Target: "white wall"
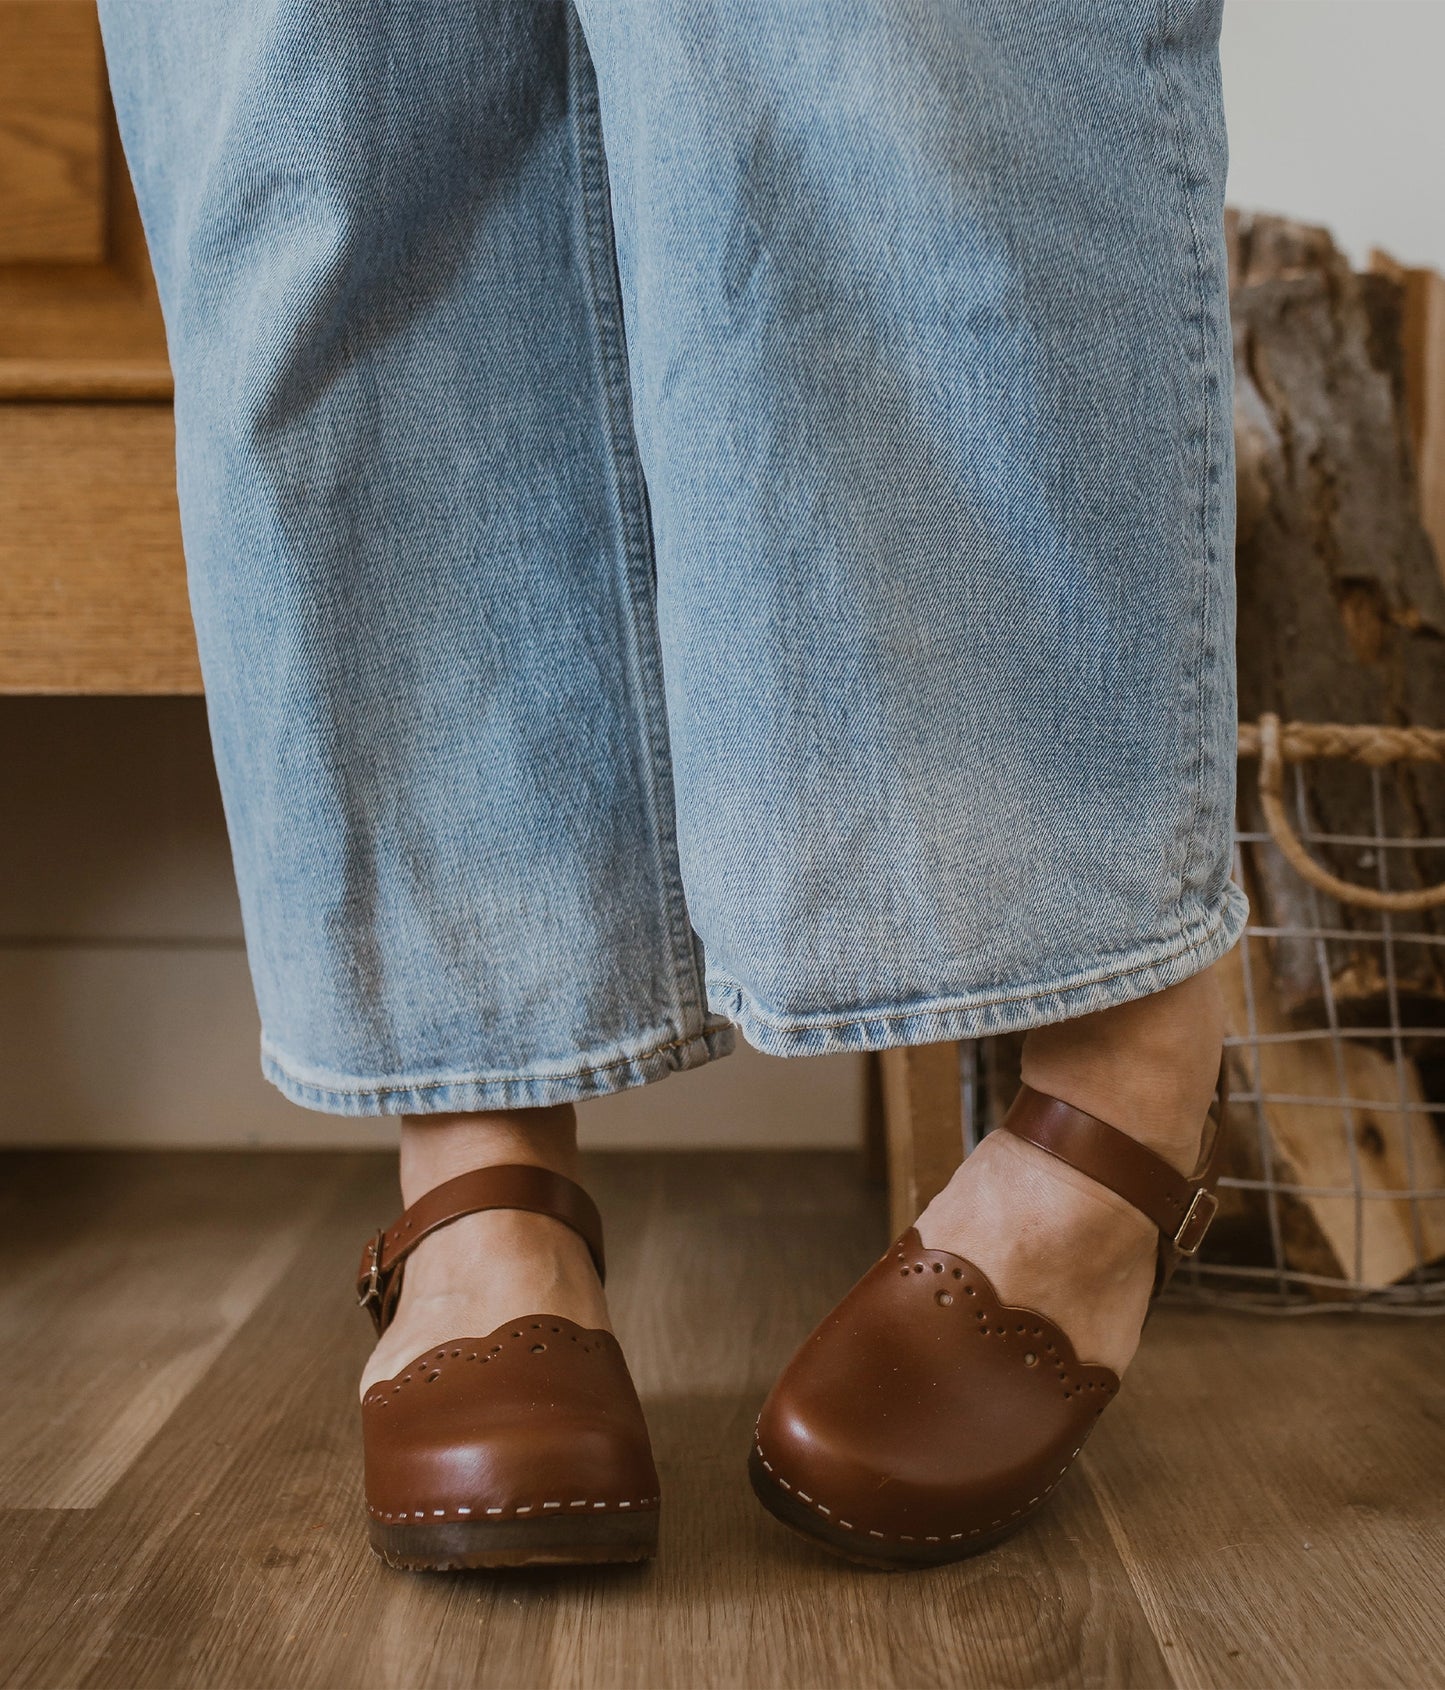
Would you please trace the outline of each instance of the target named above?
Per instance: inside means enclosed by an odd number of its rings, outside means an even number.
[[[257,1060],[258,1026],[241,939],[240,918],[200,700],[0,699],[0,1124],[0,1144],[381,1146],[395,1141],[396,1122],[340,1119],[293,1106],[261,1078]],[[584,1104],[579,1116],[587,1143],[607,1147],[850,1146],[861,1139],[861,1058],[850,1057],[784,1062],[741,1047],[734,1055],[661,1083]]]
[[[1371,246],[1381,246],[1402,262],[1445,269],[1445,191],[1441,175],[1445,152],[1445,4],[1440,0],[1225,0],[1222,58],[1231,161],[1228,190],[1231,203],[1327,224],[1357,263],[1363,263]]]

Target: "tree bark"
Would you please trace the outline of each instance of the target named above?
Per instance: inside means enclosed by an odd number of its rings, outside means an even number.
[[[1445,584],[1420,515],[1402,347],[1403,289],[1396,276],[1355,272],[1325,230],[1270,216],[1228,215],[1236,386],[1239,715],[1248,721],[1271,709],[1284,720],[1441,726],[1445,688]],[[1445,948],[1396,941],[1392,992],[1379,915],[1313,890],[1270,844],[1246,846],[1244,868],[1256,926],[1306,932],[1250,942],[1250,1005],[1239,952],[1224,967],[1233,1032],[1264,1035],[1248,1063],[1235,1056],[1235,1085],[1274,1099],[1242,1105],[1228,1170],[1238,1177],[1348,1194],[1279,1196],[1231,1194],[1225,1236],[1235,1260],[1268,1259],[1281,1244],[1286,1265],[1324,1278],[1384,1287],[1445,1253],[1445,1205],[1381,1194],[1445,1187],[1445,1146],[1425,1103],[1445,1096],[1445,1075],[1432,1065],[1442,1040],[1411,1040],[1399,1074],[1388,1041],[1280,1038],[1330,1027],[1445,1026]],[[1370,772],[1355,764],[1323,760],[1299,767],[1298,788],[1310,828],[1362,843],[1310,849],[1339,876],[1378,888],[1409,889],[1445,878],[1445,853],[1432,849],[1376,851],[1373,837],[1445,837],[1445,779],[1437,767],[1396,762],[1380,771],[1379,810]],[[1264,831],[1251,760],[1241,763],[1240,822],[1247,833]],[[1403,932],[1440,933],[1441,914],[1427,911],[1399,924]],[[1285,1100],[1301,1097],[1342,1100],[1329,1108]],[[1343,936],[1320,941],[1309,934],[1322,928]]]
[[[1231,212],[1228,220],[1236,385],[1238,647],[1240,715],[1250,720],[1271,709],[1287,720],[1439,726],[1445,697],[1445,585],[1420,517],[1402,357],[1402,286],[1390,275],[1355,272],[1325,230],[1270,216]],[[1269,847],[1250,852],[1262,925],[1376,930],[1379,918],[1311,890]],[[1322,761],[1300,771],[1308,815],[1317,831],[1368,838],[1377,832],[1370,773],[1357,765]],[[1445,837],[1445,781],[1434,767],[1399,763],[1381,771],[1385,829],[1392,836]],[[1330,983],[1343,1020],[1375,1026],[1388,1021],[1387,985],[1378,943],[1328,946]],[[1401,945],[1397,961],[1403,1019],[1428,1026],[1445,1022],[1445,951]],[[1271,968],[1284,1009],[1313,1016],[1323,1013],[1325,984],[1314,945],[1280,943]],[[1423,850],[1383,852],[1392,890],[1445,879],[1445,852]],[[1381,855],[1364,845],[1314,850],[1339,875],[1378,887]],[[1241,768],[1241,821],[1250,832],[1263,828],[1248,761]],[[1411,918],[1416,931],[1440,932],[1439,914]]]

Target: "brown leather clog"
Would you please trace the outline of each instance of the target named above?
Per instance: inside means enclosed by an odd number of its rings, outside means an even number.
[[[659,1487],[640,1403],[616,1338],[606,1331],[584,1329],[556,1315],[532,1314],[508,1322],[486,1336],[456,1338],[422,1353],[397,1374],[366,1389],[361,1406],[369,1537],[374,1550],[392,1566],[419,1569],[511,1567],[543,1563],[625,1562],[646,1559],[657,1552]],[[600,1218],[588,1195],[570,1180],[534,1166],[515,1165],[476,1169],[434,1188],[366,1245],[357,1280],[359,1299],[382,1333],[395,1311],[406,1256],[427,1234],[466,1214],[499,1207],[526,1210],[558,1219],[585,1238],[600,1277],[604,1271]]]
[[[990,1548],[1029,1521],[1059,1484],[1121,1382],[1111,1369],[1081,1362],[1064,1331],[1038,1311],[1005,1304],[976,1265],[946,1251],[925,1249],[912,1228],[884,1255],[803,1344],[773,1388],[760,1415],[748,1470],[760,1502],[784,1523],[846,1558],[889,1568],[941,1564]],[[1198,1170],[1189,1179],[1117,1128],[1024,1086],[1002,1125],[1120,1194],[1160,1229],[1156,1295],[1182,1257],[1195,1254],[1213,1217],[1227,1104],[1227,1083],[1222,1067],[1214,1136]]]

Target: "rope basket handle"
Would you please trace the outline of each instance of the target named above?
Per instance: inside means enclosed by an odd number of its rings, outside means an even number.
[[[1323,757],[1348,758],[1375,768],[1398,760],[1445,762],[1445,730],[1294,722],[1282,725],[1277,713],[1262,713],[1258,723],[1240,723],[1238,755],[1259,757],[1258,791],[1268,830],[1288,862],[1305,881],[1342,902],[1371,909],[1395,913],[1415,912],[1445,905],[1445,883],[1412,891],[1387,892],[1354,884],[1335,876],[1312,858],[1290,824],[1284,798],[1284,764]]]

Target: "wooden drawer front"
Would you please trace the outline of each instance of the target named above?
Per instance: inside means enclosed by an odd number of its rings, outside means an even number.
[[[105,258],[107,227],[103,165],[107,148],[108,117],[101,50],[94,8],[87,0],[0,0],[0,262],[34,261],[99,263]]]
[[[0,403],[0,691],[34,693],[195,693],[202,689],[185,585],[175,494],[173,420],[167,404]]]
[[[184,580],[175,496],[170,381],[158,304],[107,93],[93,0],[0,0],[0,693],[196,692],[200,684]]]

